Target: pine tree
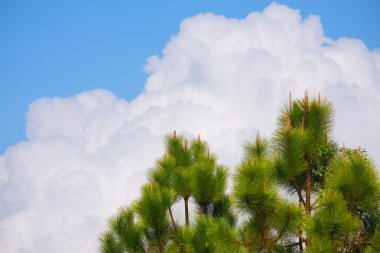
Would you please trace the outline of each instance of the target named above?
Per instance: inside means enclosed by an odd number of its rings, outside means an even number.
[[[100,236],[100,251],[104,253],[113,252],[302,252],[380,252],[380,187],[374,162],[368,158],[364,149],[339,148],[331,137],[333,111],[331,103],[318,97],[310,101],[306,91],[304,99],[292,101],[291,96],[289,104],[283,108],[278,120],[278,128],[270,141],[263,138],[257,133],[255,138],[244,145],[245,156],[232,175],[232,186],[230,195],[226,194],[227,183],[229,172],[227,168],[217,163],[217,158],[209,149],[208,144],[199,137],[190,141],[175,132],[165,138],[165,152],[148,173],[148,183],[141,188],[141,197],[128,208],[121,208],[117,214],[108,221],[109,229]],[[190,213],[189,207],[191,203],[195,206],[194,213]]]

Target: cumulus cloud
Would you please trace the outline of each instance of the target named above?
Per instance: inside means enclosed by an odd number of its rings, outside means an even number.
[[[138,196],[141,184],[145,181],[146,171],[162,153],[162,142],[164,135],[175,129],[189,137],[199,134],[207,140],[222,162],[232,167],[240,160],[242,142],[254,134],[258,129],[269,137],[274,129],[278,110],[287,99],[288,92],[292,91],[295,96],[301,96],[306,89],[311,94],[321,93],[333,102],[336,114],[335,133],[337,140],[353,147],[361,146],[367,148],[371,156],[379,163],[380,137],[377,133],[380,123],[380,53],[376,50],[369,50],[361,40],[345,38],[333,40],[325,36],[318,16],[310,16],[303,19],[298,11],[273,3],[262,12],[251,13],[245,19],[232,19],[210,13],[202,14],[183,20],[178,33],[168,42],[161,57],[151,56],[145,68],[150,74],[143,92],[135,99],[129,102],[116,97],[107,90],[96,90],[83,93],[67,98],[42,98],[30,104],[27,116],[27,140],[8,148],[5,154],[0,157],[0,243],[6,252],[94,252],[97,247],[97,236],[104,230],[106,218],[115,212],[119,206],[128,204]]]

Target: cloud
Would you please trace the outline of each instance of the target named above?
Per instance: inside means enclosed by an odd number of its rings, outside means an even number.
[[[95,252],[99,233],[105,229],[107,217],[114,213],[119,206],[128,204],[138,196],[140,186],[145,180],[147,170],[162,153],[164,135],[175,129],[189,137],[199,134],[208,141],[222,163],[233,167],[240,160],[242,142],[255,134],[257,129],[269,137],[274,129],[278,112],[291,90],[295,96],[302,96],[304,89],[315,95],[318,91],[334,103],[335,110],[335,136],[338,141],[352,147],[362,146],[368,149],[370,155],[379,163],[380,136],[376,133],[380,125],[380,53],[376,50],[369,50],[361,40],[345,38],[333,40],[325,36],[319,18],[313,15],[303,19],[298,11],[273,3],[262,12],[253,12],[243,19],[231,19],[209,13],[202,14],[183,20],[179,32],[168,42],[161,57],[151,56],[145,68],[150,74],[143,92],[135,99],[128,102],[105,90],[90,91],[67,98],[41,98],[30,104],[27,116],[27,140],[8,148],[5,154],[0,157],[0,243],[6,252]]]

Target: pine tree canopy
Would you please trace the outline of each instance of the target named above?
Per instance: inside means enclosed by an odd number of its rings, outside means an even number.
[[[319,97],[310,100],[306,91],[304,98],[292,101],[291,97],[288,105],[283,108],[278,118],[278,126],[271,139],[264,139],[257,133],[255,138],[244,143],[244,156],[240,164],[232,170],[218,163],[217,158],[209,149],[207,142],[198,137],[189,141],[175,132],[165,137],[165,152],[148,172],[148,182],[142,186],[140,198],[126,208],[122,208],[108,220],[108,230],[99,237],[101,253],[152,253],[157,252],[210,253],[231,252],[235,253],[262,252],[380,252],[380,184],[374,163],[362,148],[340,148],[331,137],[333,111],[331,103]]]

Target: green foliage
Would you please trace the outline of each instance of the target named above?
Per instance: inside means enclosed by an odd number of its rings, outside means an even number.
[[[169,190],[160,188],[155,183],[151,183],[143,186],[141,193],[141,198],[135,203],[134,208],[142,221],[146,227],[159,230],[163,230],[167,229],[169,223],[166,216],[167,210],[171,205],[173,196]]]
[[[269,251],[276,250],[280,250],[281,247],[278,247],[277,242],[298,232],[302,225],[303,217],[303,211],[295,204],[289,203],[281,198],[275,179],[275,165],[268,156],[268,152],[262,148],[266,140],[261,140],[258,135],[255,141],[250,143],[250,150],[260,150],[260,152],[251,152],[237,169],[233,176],[234,184],[232,194],[235,200],[235,204],[241,214],[245,216],[248,220],[242,223],[240,229],[242,238],[242,242],[247,241],[246,247],[249,251],[256,250],[254,251],[265,250]]]
[[[215,250],[214,246],[207,233],[207,231],[210,226],[210,221],[206,216],[202,215],[201,215],[197,217],[193,230],[192,229],[193,233],[192,244],[195,251],[196,252],[215,252]]]
[[[158,249],[161,251],[164,249],[169,240],[169,220],[167,215],[168,209],[171,205],[173,201],[173,194],[169,190],[165,189],[160,189],[158,185],[153,183],[151,183],[142,187],[141,198],[135,203],[133,207],[138,215],[142,225],[144,229],[144,233],[149,243],[149,248]]]
[[[298,232],[302,227],[305,221],[304,217],[304,213],[302,209],[297,205],[293,203],[288,203],[285,201],[283,201],[277,210],[276,216],[273,222],[273,225],[278,232],[277,238],[290,237],[298,233]]]
[[[377,179],[377,174],[374,166],[372,162],[364,156],[360,155],[359,152],[353,154],[347,154],[344,156],[338,156],[335,160],[326,178],[326,186],[331,189],[341,192],[348,204],[351,211],[372,209],[378,207],[380,196],[380,192],[379,183]]]
[[[257,133],[256,138],[255,140],[250,140],[245,143],[244,148],[245,156],[245,160],[249,160],[250,159],[267,157],[269,155],[268,152],[269,143],[265,139],[263,140],[260,139],[259,133]]]
[[[231,201],[229,196],[225,194],[222,199],[214,203],[213,202],[212,209],[210,215],[213,217],[220,218],[224,218],[231,226],[235,226],[237,221],[236,215],[234,213],[232,209],[232,201]]]
[[[330,141],[319,147],[316,161],[313,165],[312,172],[312,177],[313,185],[315,189],[320,189],[324,187],[325,176],[330,166],[330,165],[334,158],[337,154],[337,150],[338,150],[335,143],[330,140]]]
[[[192,175],[191,181],[192,191],[193,197],[199,208],[200,213],[208,213],[208,209],[211,204],[220,201],[224,197],[224,193],[226,189],[227,181],[227,169],[222,166],[216,166],[214,158],[205,158],[200,161],[194,164],[192,168]]]
[[[189,252],[197,252],[195,251],[194,251],[192,239],[193,239],[193,234],[191,229],[187,227],[179,228],[175,231],[173,231],[172,236],[172,240],[171,242],[166,249],[166,252],[170,253]]]
[[[313,238],[317,238],[322,239],[337,248],[345,247],[345,244],[356,235],[360,226],[360,221],[351,214],[347,208],[347,204],[341,194],[337,192],[327,190],[320,193],[320,205],[314,216],[308,221],[307,233],[311,239],[309,243],[313,244]]]
[[[210,226],[208,230],[208,235],[211,240],[217,247],[220,252],[230,252],[245,253],[250,251],[245,247],[243,243],[239,238],[237,232],[230,225],[225,219],[216,219],[211,222]]]
[[[109,225],[111,230],[116,238],[117,243],[114,245],[119,245],[116,247],[120,249],[125,248],[132,252],[143,252],[143,226],[140,224],[135,224],[135,214],[133,210],[129,209],[120,209],[117,216],[113,217],[109,221]]]
[[[331,242],[326,239],[322,237],[314,236],[313,239],[312,244],[311,242],[307,248],[306,252],[311,253],[327,253],[336,252],[336,250],[334,248],[334,247]]]
[[[99,239],[100,241],[101,246],[100,247],[100,251],[104,253],[119,253],[123,252],[123,250],[120,246],[118,242],[116,240],[114,233],[107,231],[108,232],[104,232]]]
[[[123,208],[114,216],[109,219],[108,225],[109,229],[100,236],[100,252],[107,253],[141,252],[198,253],[212,253],[231,252],[235,253],[264,252],[380,252],[380,187],[374,163],[368,158],[364,149],[338,148],[330,135],[333,119],[332,104],[319,98],[311,100],[306,93],[303,99],[292,101],[282,111],[278,119],[278,128],[269,142],[258,135],[244,144],[244,157],[232,174],[232,184],[230,194],[226,194],[229,172],[227,168],[217,163],[217,157],[209,151],[208,144],[199,137],[189,141],[175,132],[165,138],[165,151],[163,155],[148,172],[148,183],[141,188],[141,197],[129,208]],[[189,207],[191,203],[196,207],[190,214]]]
[[[281,185],[285,187],[289,190],[293,190],[295,185],[303,186],[305,184],[304,179],[304,173],[307,168],[306,166],[307,164],[305,160],[304,153],[305,148],[304,146],[302,130],[300,129],[295,129],[291,131],[282,130],[277,131],[274,139],[276,151],[275,164],[276,174],[277,178]]]
[[[272,172],[271,174],[272,165],[269,160],[254,160],[250,161],[244,162],[237,168],[237,172],[233,177],[234,182],[233,195],[236,202],[236,205],[241,211],[251,213],[257,213],[264,216],[272,215],[279,200],[278,194],[272,179]]]

